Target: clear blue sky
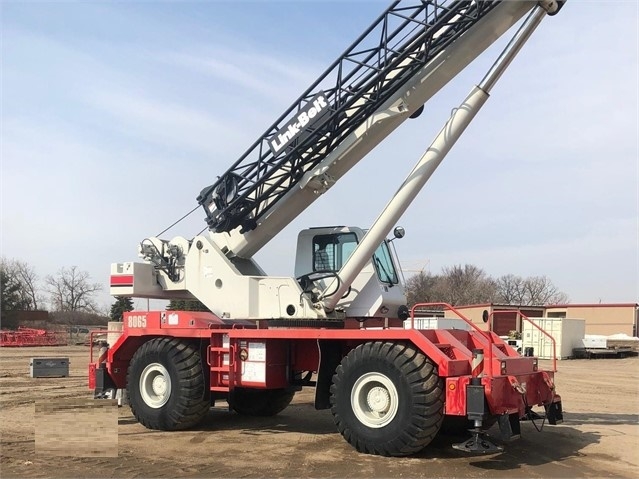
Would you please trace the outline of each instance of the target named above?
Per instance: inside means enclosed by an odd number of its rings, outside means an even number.
[[[213,182],[368,25],[388,4],[380,1],[74,2],[1,1],[2,110],[1,219],[3,257],[28,261],[42,277],[74,264],[106,286],[98,301],[110,304],[107,286],[110,262],[137,260],[138,241],[159,232],[192,207],[201,188]],[[638,267],[638,3],[634,1],[570,1],[557,17],[547,18],[493,91],[492,98],[401,221],[408,235],[397,245],[404,269],[438,272],[446,265],[472,263],[491,274],[546,275],[575,302],[638,302]],[[428,103],[421,118],[406,123],[258,254],[257,260],[269,274],[292,275],[297,230],[314,225],[352,224],[368,228],[450,113],[484,74],[504,44],[503,40],[481,57]],[[199,211],[168,235],[192,236],[206,226]]]

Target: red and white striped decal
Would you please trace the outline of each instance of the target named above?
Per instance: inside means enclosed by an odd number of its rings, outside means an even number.
[[[472,377],[479,377],[483,374],[484,364],[484,354],[482,349],[474,349],[473,354],[471,366],[471,373]]]
[[[99,355],[98,357],[97,364],[100,364],[106,361],[107,359],[108,348],[104,347],[102,347],[99,351]]]
[[[133,287],[133,275],[112,275],[110,278],[110,287]]]

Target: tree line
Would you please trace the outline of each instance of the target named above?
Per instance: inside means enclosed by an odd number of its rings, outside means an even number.
[[[422,271],[407,279],[406,284],[407,303],[411,305],[423,302],[444,302],[454,306],[471,304],[492,303],[527,306],[541,306],[551,304],[560,304],[568,302],[568,296],[557,288],[547,276],[535,276],[525,277],[509,274],[494,278],[490,276],[482,269],[474,265],[465,264],[442,268],[441,274],[437,275]]]
[[[24,261],[2,259],[0,261],[0,270],[2,301],[2,307],[6,310],[15,310],[32,311],[49,309],[53,311],[80,311],[94,313],[98,312],[98,306],[95,301],[95,295],[103,289],[101,284],[92,282],[89,273],[81,270],[76,266],[61,269],[54,275],[50,275],[40,278],[33,267]]]
[[[84,324],[88,325],[103,324],[109,318],[115,320],[121,319],[123,311],[132,311],[134,302],[129,298],[117,298],[108,311],[98,305],[95,299],[96,295],[104,289],[100,283],[93,282],[88,272],[82,270],[75,266],[61,268],[56,274],[40,277],[33,266],[26,262],[14,259],[7,259],[3,257],[0,261],[0,304],[2,316],[15,311],[33,311],[48,310],[53,322],[68,324]]]
[[[133,305],[131,298],[117,297],[108,311],[100,309],[94,298],[103,288],[101,284],[92,281],[88,272],[80,270],[77,266],[62,268],[55,274],[40,278],[32,266],[23,261],[0,258],[0,280],[1,292],[0,303],[2,314],[13,311],[49,310],[55,321],[67,324],[95,324],[108,317],[113,320],[121,320],[123,311],[132,311]],[[446,267],[437,275],[422,271],[407,279],[405,286],[408,306],[423,302],[443,302],[453,305],[492,303],[533,306],[566,303],[569,297],[557,288],[547,276],[523,277],[511,274],[493,278],[478,266],[466,264]],[[167,310],[208,310],[199,301],[171,300]]]

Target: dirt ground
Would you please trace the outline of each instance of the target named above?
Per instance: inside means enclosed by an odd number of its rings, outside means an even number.
[[[639,477],[639,358],[558,361],[557,388],[563,399],[565,422],[559,426],[545,426],[540,434],[529,421],[522,424],[522,439],[505,445],[505,452],[484,456],[469,456],[450,448],[455,438],[439,437],[419,454],[408,458],[388,458],[358,454],[336,431],[330,411],[315,411],[312,405],[312,391],[308,389],[297,394],[292,405],[279,415],[271,418],[253,418],[238,416],[220,405],[212,410],[206,421],[194,430],[178,432],[149,431],[136,422],[127,406],[117,410],[117,457],[58,457],[36,454],[36,429],[44,426],[35,423],[35,402],[80,400],[92,397],[86,385],[88,348],[81,346],[37,348],[0,348],[0,422],[1,444],[0,477],[366,477]],[[29,378],[30,357],[70,357],[70,378]],[[64,426],[73,435],[73,426]]]

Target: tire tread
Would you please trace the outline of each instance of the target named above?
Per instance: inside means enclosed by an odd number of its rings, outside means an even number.
[[[443,419],[444,394],[443,381],[439,378],[435,364],[426,356],[410,344],[376,341],[361,344],[347,354],[336,369],[331,387],[331,410],[338,430],[347,441],[360,452],[388,456],[405,456],[418,452],[431,442],[437,434]],[[351,395],[343,385],[347,372],[364,361],[379,362],[392,365],[407,380],[412,402],[411,414],[408,424],[400,434],[387,440],[373,439],[353,431],[337,405],[340,401],[340,395]]]
[[[127,374],[127,389],[129,394],[131,410],[138,421],[149,429],[162,430],[180,430],[195,426],[203,419],[210,409],[210,402],[207,397],[202,365],[199,351],[193,346],[179,339],[163,337],[151,339],[142,345],[135,353],[130,363]],[[132,377],[140,361],[143,366],[151,362],[168,363],[163,365],[167,368],[175,367],[177,378],[174,391],[178,394],[176,402],[168,401],[173,409],[167,410],[164,406],[157,410],[151,410],[143,404],[143,400],[139,396],[139,391],[132,389],[138,385],[139,377]]]

